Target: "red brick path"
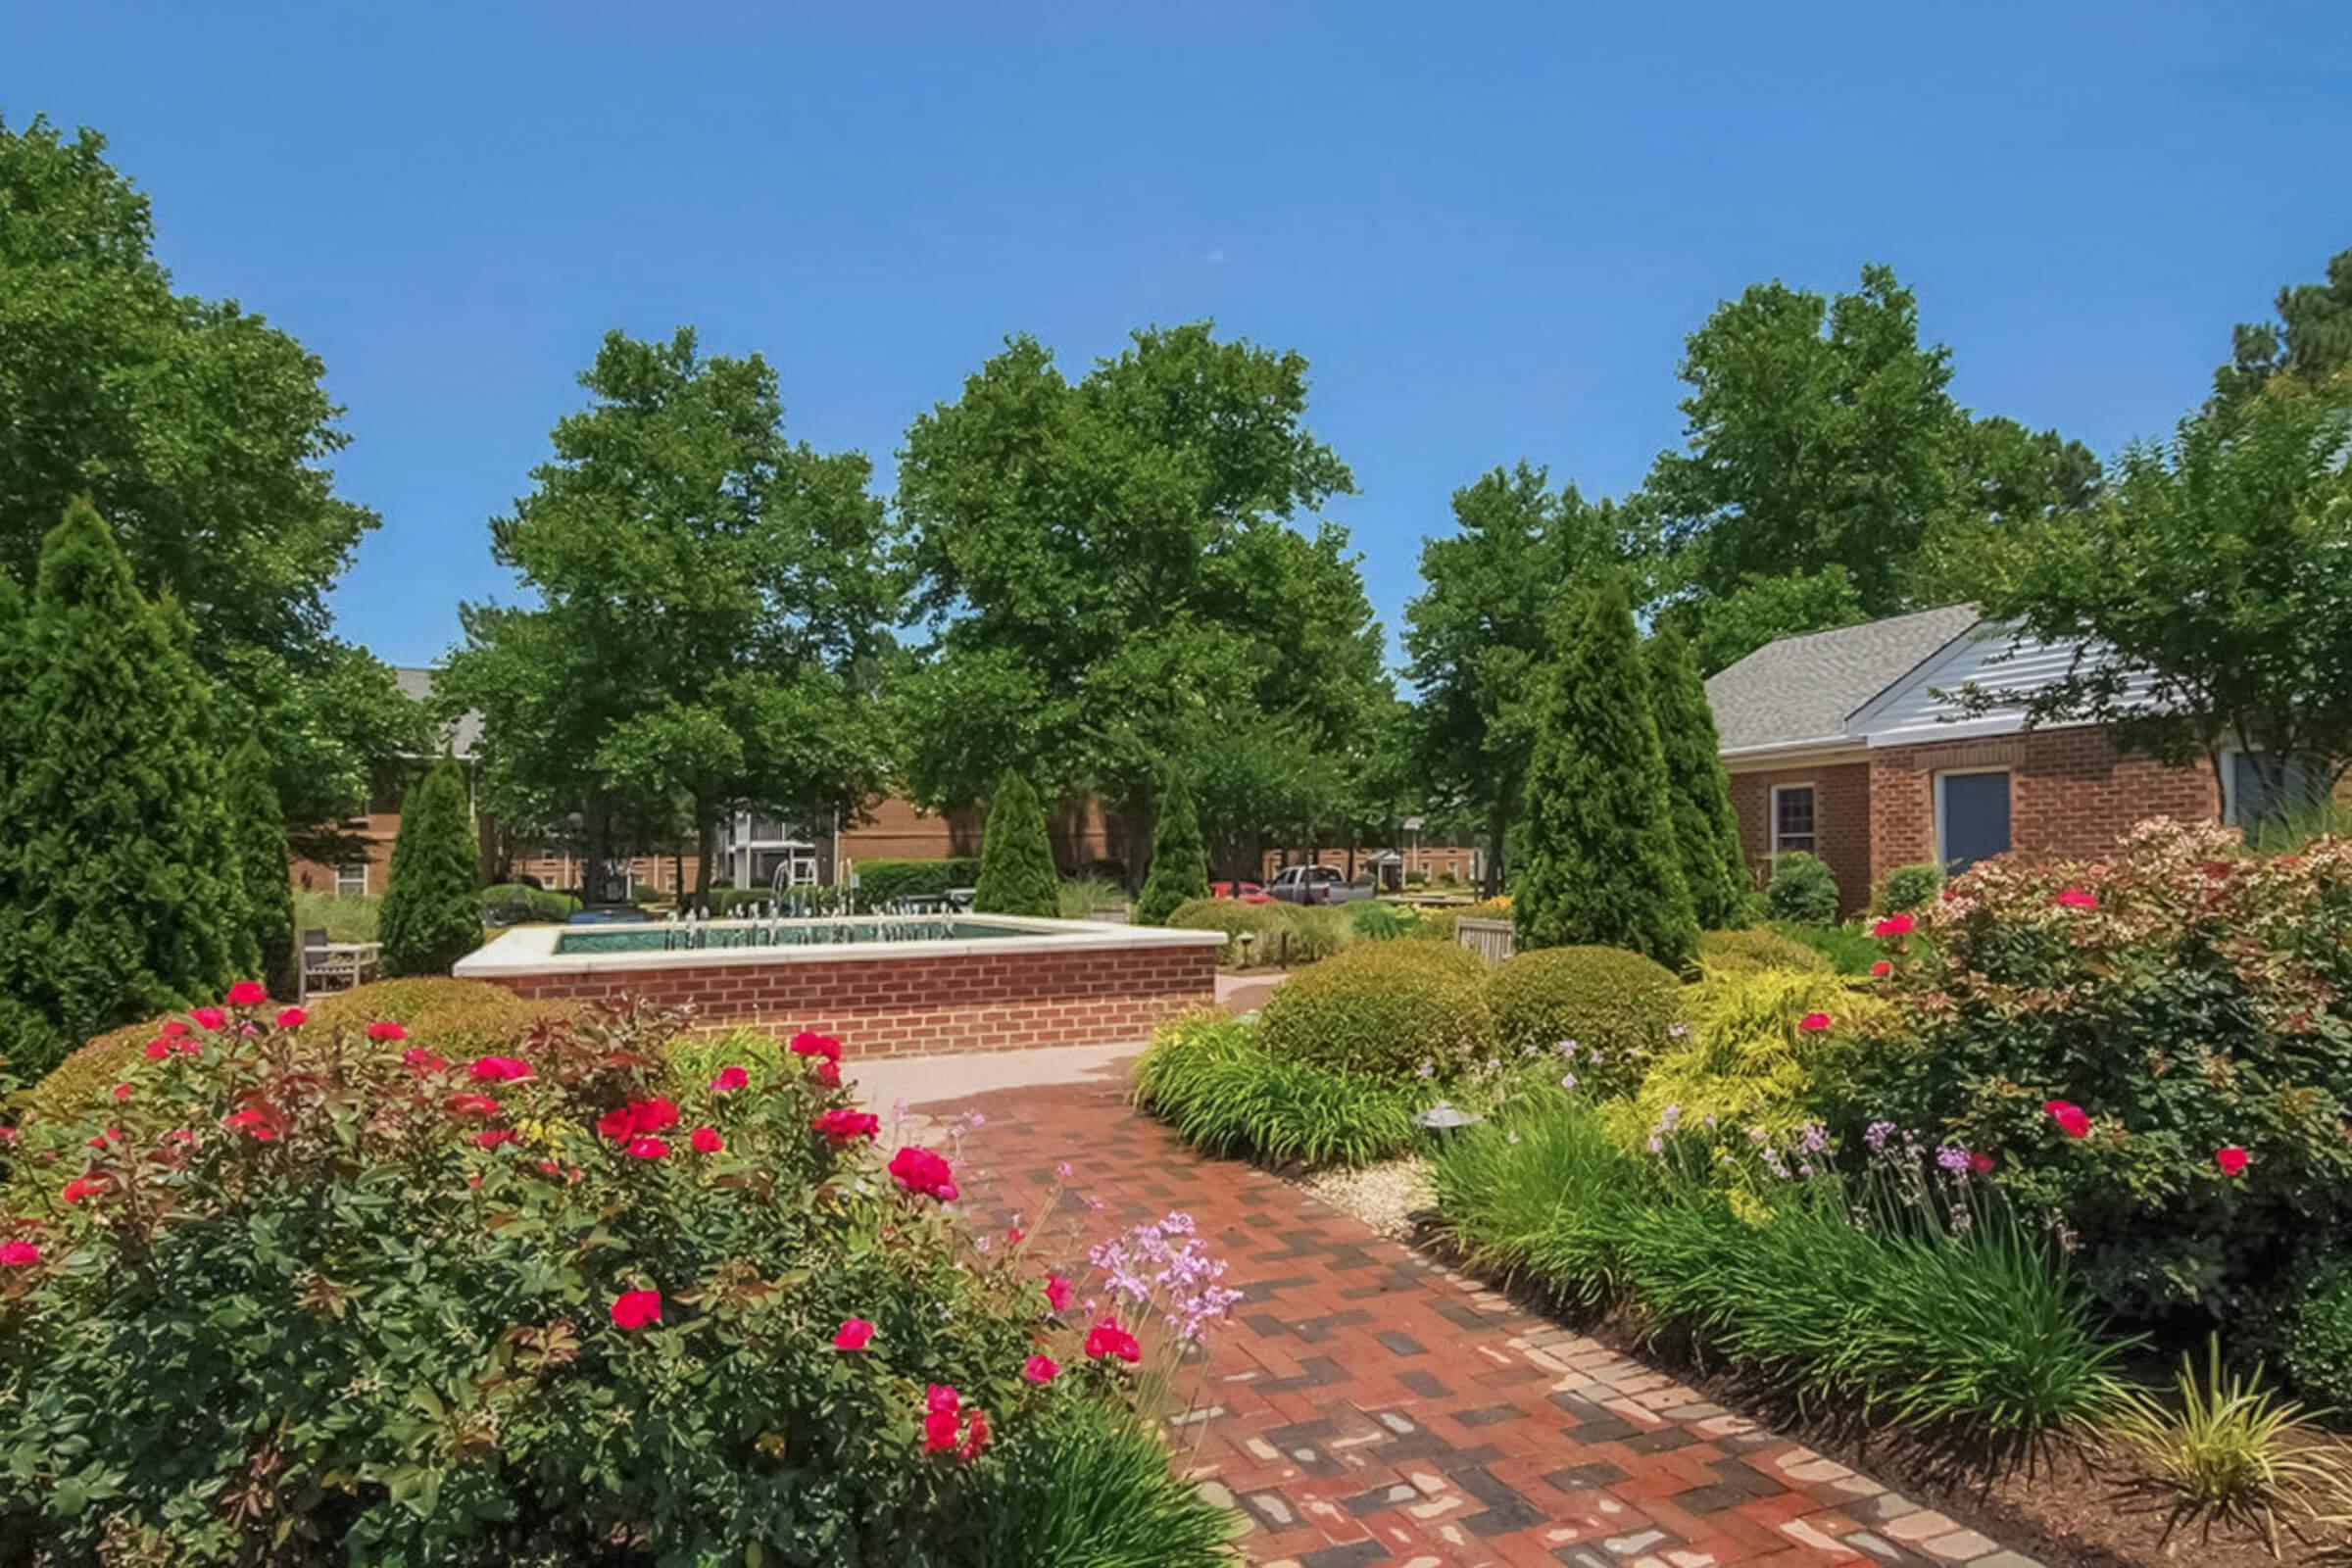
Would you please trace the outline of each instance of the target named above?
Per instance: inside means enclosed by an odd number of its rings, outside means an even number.
[[[1248,1297],[1210,1341],[1205,1401],[1213,1406],[1196,1471],[1227,1492],[1251,1520],[1250,1560],[1317,1568],[1495,1564],[1618,1568],[1978,1563],[1983,1568],[2034,1568],[2029,1560],[1715,1404],[1662,1375],[1506,1301],[1254,1167],[1196,1156],[1157,1124],[1128,1108],[1120,1086],[1093,1082],[1008,1090],[916,1107],[933,1117],[981,1110],[987,1121],[962,1139],[964,1188],[975,1215],[1036,1209],[1062,1160],[1075,1163],[1077,1190],[1108,1202],[1102,1219],[1122,1225],[1187,1209]]]

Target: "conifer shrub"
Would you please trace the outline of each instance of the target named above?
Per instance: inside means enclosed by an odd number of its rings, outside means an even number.
[[[1056,918],[1060,911],[1059,886],[1044,810],[1034,790],[1017,770],[1006,769],[989,806],[973,910],[977,912]]]
[[[1700,943],[1701,968],[1721,971],[1766,969],[1824,971],[1834,967],[1828,957],[1816,949],[1769,927],[1754,926],[1734,930],[1702,932]]]
[[[1486,1002],[1486,966],[1476,956],[1457,949],[1423,943],[1370,943],[1352,947],[1293,976],[1267,999],[1260,1015],[1265,1047],[1277,1055],[1394,1082],[1419,1076],[1447,1078],[1489,1055],[1493,1042],[1492,1020]]]
[[[1685,987],[1671,971],[1640,955],[1617,949],[1580,946],[1538,950],[1516,955],[1493,970],[1486,990],[1498,1052],[1507,1060],[1533,1054],[1559,1057],[1565,1070],[1573,1070],[1593,1096],[1630,1093],[1639,1085],[1644,1065],[1670,1043],[1669,1030],[1679,1017]]]
[[[1789,851],[1776,856],[1766,894],[1767,914],[1773,919],[1827,926],[1837,921],[1840,892],[1827,863],[1809,852]]]
[[[1543,699],[1526,784],[1523,841],[1513,879],[1514,945],[1520,952],[1568,944],[1628,948],[1680,972],[1695,959],[1698,930],[1675,837],[1666,763],[1653,718],[1638,634],[1623,585],[1612,572],[1574,593],[1555,623],[1557,650]]]
[[[268,755],[257,738],[249,736],[228,755],[226,783],[228,803],[237,835],[240,874],[251,916],[261,977],[273,996],[292,997],[298,988],[293,901],[283,810],[270,771]]]
[[[1182,903],[1209,896],[1205,851],[1191,791],[1179,780],[1174,780],[1162,791],[1154,825],[1152,859],[1135,912],[1136,923],[1161,926]]]
[[[1703,929],[1741,928],[1754,917],[1755,891],[1746,866],[1716,728],[1694,654],[1683,635],[1669,624],[1651,634],[1644,646],[1651,709],[1665,764],[1673,834],[1696,920]]]
[[[480,853],[460,763],[445,757],[405,797],[379,921],[384,972],[392,977],[445,975],[456,961],[481,945]]]
[[[0,693],[0,730],[8,734],[7,790],[0,802],[0,1054],[22,1080],[36,1079],[81,1039],[221,990],[259,962],[220,750],[209,728],[213,696],[189,650],[187,626],[175,611],[144,602],[109,528],[87,503],[76,503],[43,542],[34,590],[7,654],[16,675]]]

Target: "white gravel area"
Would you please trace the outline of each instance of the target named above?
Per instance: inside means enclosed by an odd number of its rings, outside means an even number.
[[[1403,1237],[1413,1232],[1411,1216],[1437,1204],[1428,1160],[1417,1155],[1410,1155],[1358,1169],[1335,1169],[1299,1176],[1297,1183],[1308,1194],[1345,1212],[1350,1213],[1383,1234]]]

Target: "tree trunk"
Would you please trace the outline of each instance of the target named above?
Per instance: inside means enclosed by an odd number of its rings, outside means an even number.
[[[580,881],[582,903],[592,905],[605,901],[605,866],[608,840],[607,827],[602,802],[591,796],[582,816],[582,843],[583,866]]]
[[[695,804],[696,817],[696,900],[705,913],[710,912],[710,895],[716,808],[698,797]],[[686,897],[682,888],[681,905]]]
[[[1511,814],[1506,807],[1498,803],[1489,812],[1487,860],[1482,878],[1482,893],[1489,898],[1498,896],[1504,889],[1504,845]]]

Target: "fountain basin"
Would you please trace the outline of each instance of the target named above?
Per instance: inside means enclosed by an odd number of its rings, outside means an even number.
[[[1177,1012],[1212,1004],[1220,933],[990,914],[985,916],[899,917],[876,916],[526,927],[508,930],[455,965],[457,977],[492,982],[528,999],[576,1004],[633,995],[668,1004],[693,1004],[701,1029],[751,1026],[782,1039],[804,1028],[836,1036],[851,1054],[893,1055],[1144,1043],[1157,1024]]]

